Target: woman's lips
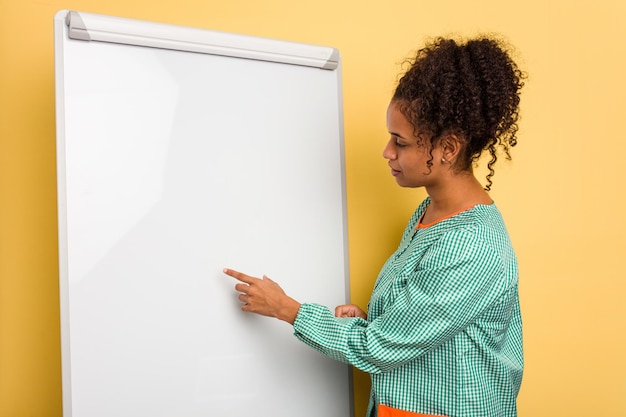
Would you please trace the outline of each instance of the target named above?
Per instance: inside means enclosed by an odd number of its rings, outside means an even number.
[[[393,169],[392,167],[391,169],[391,173],[394,177],[399,175],[401,171]]]

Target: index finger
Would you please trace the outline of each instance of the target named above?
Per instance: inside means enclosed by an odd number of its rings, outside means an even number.
[[[240,281],[248,284],[252,284],[254,281],[258,279],[258,278],[253,277],[232,269],[224,268],[223,271],[225,274],[230,276]]]

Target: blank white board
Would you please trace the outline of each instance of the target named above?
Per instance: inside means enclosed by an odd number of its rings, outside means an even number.
[[[241,312],[232,280],[221,273],[224,266],[274,278],[294,298],[333,306],[347,302],[348,279],[340,58],[336,49],[78,12],[60,11],[55,17],[55,55],[61,319],[64,417],[195,416],[342,417],[352,415],[350,369],[321,355],[297,341],[289,324]]]

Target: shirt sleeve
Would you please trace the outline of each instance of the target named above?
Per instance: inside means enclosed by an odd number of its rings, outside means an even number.
[[[328,308],[314,304],[302,304],[294,323],[295,336],[305,343],[331,358],[350,364],[368,373],[383,373],[400,366],[425,354],[458,334],[502,296],[510,286],[503,262],[490,245],[470,231],[456,230],[445,234],[429,248],[415,265],[409,263],[398,271],[385,301],[386,305],[382,314],[371,321],[355,318],[336,318]]]

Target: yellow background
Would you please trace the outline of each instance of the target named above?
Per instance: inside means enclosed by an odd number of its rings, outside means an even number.
[[[70,9],[338,47],[343,59],[352,300],[365,306],[379,267],[396,245],[407,218],[424,195],[422,191],[399,189],[391,178],[381,154],[386,138],[385,111],[402,59],[428,36],[456,33],[466,35],[494,31],[504,34],[518,49],[520,65],[531,75],[523,92],[521,129],[512,162],[497,166],[493,196],[506,219],[519,258],[527,367],[519,402],[520,417],[626,416],[626,287],[622,263],[626,258],[626,221],[623,213],[626,144],[624,138],[626,26],[626,3],[622,0],[537,0],[509,3],[498,0],[378,1],[368,0],[223,0],[0,0],[0,289],[0,417],[61,416],[61,395],[56,217],[54,90],[52,20],[57,9]],[[367,376],[355,372],[356,417],[364,415],[369,384]]]

